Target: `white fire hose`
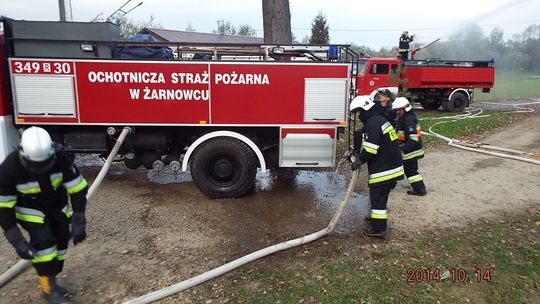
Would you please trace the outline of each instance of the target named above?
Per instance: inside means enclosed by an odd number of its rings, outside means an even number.
[[[444,120],[431,125],[428,132],[422,132],[422,134],[436,137],[447,141],[449,146],[473,152],[481,153],[493,156],[516,160],[540,165],[540,153],[527,152],[501,147],[492,146],[488,144],[471,142],[458,140],[446,137],[433,131],[433,127],[439,124],[454,122],[463,119],[468,119],[485,117],[490,115],[480,115],[484,111],[481,109],[475,109],[464,114],[434,118]],[[540,104],[540,100],[535,102],[515,104],[506,104],[488,103],[491,104],[509,106],[514,106],[512,107],[519,110],[512,113],[530,113],[535,111],[533,108],[523,107],[527,105],[531,105]],[[477,111],[474,113],[471,111]]]
[[[308,243],[318,239],[332,232],[342,214],[349,202],[359,174],[359,170],[354,170],[345,196],[338,209],[327,227],[317,232],[270,246],[259,250],[237,259],[199,275],[189,279],[180,282],[165,288],[155,291],[125,302],[122,304],[139,304],[150,303],[166,297],[175,294],[235,269],[243,265],[258,259],[280,251]]]
[[[98,188],[105,176],[118,152],[119,149],[127,135],[129,135],[134,130],[130,127],[124,127],[108,157],[104,165],[96,178],[89,189],[86,198],[87,196],[88,201],[93,195],[96,189]],[[31,263],[30,260],[21,259],[14,265],[4,273],[5,274],[0,275],[0,288],[9,282],[28,267]]]

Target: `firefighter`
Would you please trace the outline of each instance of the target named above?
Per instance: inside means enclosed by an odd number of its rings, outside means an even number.
[[[375,104],[377,110],[387,121],[391,123],[395,129],[397,123],[396,120],[396,115],[391,106],[394,95],[389,89],[378,89],[374,99],[376,106]]]
[[[374,107],[375,104],[369,96],[358,96],[353,99],[350,106],[351,112],[356,112],[364,127],[354,133],[354,148],[349,158],[353,170],[358,169],[360,165],[367,162],[369,175],[368,180],[369,193],[371,208],[371,213],[370,217],[366,217],[365,222],[369,225],[364,230],[364,234],[371,237],[385,238],[387,229],[387,203],[390,191],[394,188],[398,180],[403,179],[404,172],[396,133],[394,128],[388,121],[384,119]]]
[[[397,124],[397,133],[402,153],[405,174],[413,190],[408,190],[406,194],[423,196],[427,194],[426,188],[422,178],[418,171],[418,159],[423,158],[424,154],[421,136],[421,129],[416,116],[407,98],[403,97],[397,97],[392,105],[392,108],[396,113],[398,121]]]
[[[86,239],[86,223],[85,214],[87,183],[69,157],[60,147],[55,145],[47,131],[38,127],[30,127],[23,132],[18,150],[9,154],[0,166],[0,223],[6,238],[20,257],[31,261],[39,277],[39,284],[46,300],[50,303],[63,303],[67,290],[57,284],[56,277],[62,271],[70,237],[73,236],[73,245]],[[28,232],[29,242],[23,235],[18,225]],[[68,203],[68,194],[72,205]]]
[[[399,42],[399,53],[401,56],[401,61],[408,61],[409,59],[410,44],[414,39],[414,35],[409,35],[408,31],[404,31],[400,37]]]

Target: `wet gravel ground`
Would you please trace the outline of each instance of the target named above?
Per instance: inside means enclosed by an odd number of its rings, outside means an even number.
[[[162,172],[126,169],[121,163],[114,163],[103,183],[89,203],[87,211],[88,237],[82,244],[70,247],[65,268],[59,281],[71,291],[70,302],[75,303],[121,303],[150,291],[165,287],[194,276],[267,246],[318,231],[328,224],[345,193],[351,170],[346,167],[335,176],[333,171],[317,170],[279,170],[258,174],[255,189],[242,198],[233,200],[209,200],[196,188],[188,174],[174,174],[166,169]],[[528,164],[450,149],[429,152],[419,166],[426,181],[429,194],[421,199],[404,194],[409,187],[406,182],[400,183],[391,194],[389,209],[391,217],[389,224],[397,236],[434,227],[453,226],[471,222],[485,216],[495,216],[502,211],[522,210],[538,204],[538,168]],[[342,244],[361,244],[371,241],[361,235],[363,224],[361,220],[368,210],[365,172],[362,171],[352,200],[332,237]],[[502,146],[540,152],[540,140],[538,131],[540,120],[536,117],[487,138],[487,142]],[[0,290],[0,303],[42,303],[34,270],[29,269]],[[76,159],[83,175],[92,183],[103,163],[99,158],[86,156]],[[4,238],[0,238],[0,274],[18,261],[14,251]],[[156,303],[191,303],[182,293]],[[474,106],[492,107],[488,104],[475,103]]]

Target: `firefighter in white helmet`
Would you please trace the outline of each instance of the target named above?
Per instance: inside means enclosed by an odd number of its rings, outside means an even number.
[[[367,162],[369,175],[368,180],[369,193],[371,208],[371,215],[365,218],[365,222],[369,225],[364,231],[367,236],[374,237],[385,238],[387,230],[387,203],[390,191],[395,187],[397,181],[403,179],[404,172],[396,133],[392,125],[375,109],[375,105],[369,96],[356,96],[350,104],[350,112],[356,112],[363,125],[362,129],[355,132],[354,137],[354,148],[349,157],[353,171],[358,169],[360,165]]]
[[[424,158],[424,153],[421,136],[421,129],[414,111],[407,98],[403,97],[397,97],[392,104],[392,109],[396,112],[397,120],[397,133],[401,148],[405,173],[409,183],[411,184],[412,190],[407,191],[407,194],[423,196],[427,194],[426,188],[422,177],[418,171],[418,159]]]
[[[39,278],[39,284],[46,300],[50,303],[64,303],[65,289],[57,284],[56,277],[62,270],[68,247],[68,242],[72,235],[74,245],[86,239],[86,225],[85,214],[87,183],[72,162],[68,154],[55,145],[47,131],[38,127],[30,127],[23,132],[19,149],[9,154],[0,166],[0,225],[3,229],[5,236],[21,258],[31,260]],[[19,226],[28,232],[30,239],[26,239],[21,232]]]
[[[409,61],[410,44],[414,39],[414,35],[409,35],[408,31],[404,31],[400,37],[399,40],[399,52],[401,59],[401,61]]]

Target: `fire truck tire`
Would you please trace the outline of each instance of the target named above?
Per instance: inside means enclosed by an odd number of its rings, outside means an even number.
[[[464,94],[460,92],[455,92],[452,96],[450,100],[444,101],[444,109],[449,112],[462,112],[465,108],[467,106],[468,100],[467,96]]]
[[[440,101],[430,100],[432,101],[423,100],[419,102],[423,108],[423,109],[430,110],[437,110],[440,106],[441,105]]]
[[[206,195],[211,198],[220,199],[238,198],[242,196],[254,186],[257,166],[257,159],[254,152],[244,143],[236,139],[227,137],[215,137],[203,143],[195,150],[190,163],[190,169],[193,180],[196,186]]]
[[[160,157],[157,153],[153,152],[146,152],[142,157],[142,165],[147,169],[153,169],[153,162],[160,159]]]
[[[126,157],[124,160],[124,163],[127,168],[132,169],[136,169],[140,167],[142,163],[142,160],[140,156],[138,155],[134,155],[136,156],[130,159]]]

